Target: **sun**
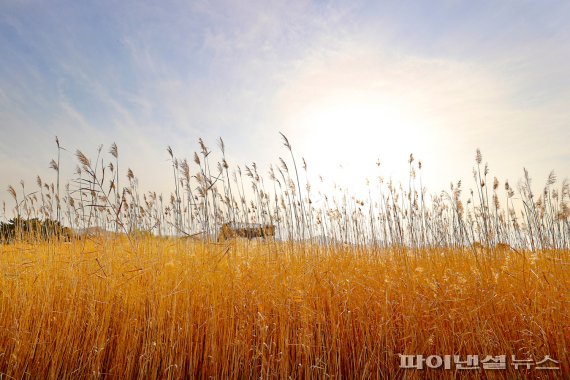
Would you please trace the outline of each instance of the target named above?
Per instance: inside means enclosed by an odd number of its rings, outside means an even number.
[[[363,164],[375,165],[377,160],[388,163],[401,161],[403,167],[408,156],[430,143],[431,134],[429,120],[422,116],[412,104],[399,101],[386,96],[350,93],[327,96],[305,105],[295,116],[292,121],[295,125],[296,134],[301,141],[307,156],[316,161],[323,168],[329,167],[329,174],[339,177],[355,177],[361,174],[361,179],[371,172],[369,167],[364,168]],[[343,172],[339,173],[338,167],[344,168]]]

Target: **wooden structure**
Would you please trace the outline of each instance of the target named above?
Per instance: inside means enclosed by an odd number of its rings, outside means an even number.
[[[275,226],[266,224],[244,223],[238,223],[232,222],[222,224],[218,234],[218,241],[221,242],[228,239],[240,237],[249,239],[258,238],[262,238],[275,237]]]

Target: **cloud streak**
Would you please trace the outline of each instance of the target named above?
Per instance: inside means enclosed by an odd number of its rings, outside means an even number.
[[[55,152],[52,140],[57,134],[65,146],[94,152],[98,145],[116,141],[127,165],[132,165],[145,188],[169,191],[165,147],[171,144],[180,156],[191,157],[200,136],[211,146],[222,135],[234,164],[256,161],[263,166],[275,161],[281,149],[277,131],[285,131],[299,154],[308,158],[315,170],[362,183],[367,170],[338,171],[338,166],[372,168],[378,156],[384,163],[385,175],[406,175],[406,156],[413,151],[431,168],[431,184],[436,190],[451,180],[468,177],[474,149],[480,146],[500,177],[517,177],[523,165],[541,175],[553,168],[566,177],[570,154],[562,141],[569,141],[570,70],[567,63],[570,58],[569,4],[551,1],[546,6],[523,2],[354,2],[347,6],[332,2],[217,2],[133,2],[80,4],[64,1],[48,6],[39,2],[3,2],[0,20],[0,126],[3,137],[0,143],[4,165],[0,168],[1,188],[46,172],[47,164]],[[350,117],[352,111],[359,124],[331,132],[323,122]],[[69,177],[75,165],[67,164]]]

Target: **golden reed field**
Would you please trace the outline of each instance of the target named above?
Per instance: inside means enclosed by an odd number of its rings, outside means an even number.
[[[536,194],[528,172],[516,187],[493,178],[479,151],[476,155],[472,190],[463,191],[461,182],[438,194],[428,195],[421,182],[421,164],[410,155],[410,182],[400,186],[379,177],[365,200],[351,196],[347,189],[315,194],[306,179],[307,163],[297,161],[289,142],[283,137],[290,155],[271,168],[265,179],[255,166],[232,166],[225,159],[225,147],[220,139],[218,161],[202,141],[192,162],[176,157],[169,147],[173,176],[172,193],[164,196],[142,191],[132,170],[123,168],[116,145],[92,159],[78,151],[76,176],[66,184],[60,183],[59,158],[52,161],[49,183],[38,177],[35,185],[8,186],[15,203],[4,206],[0,252],[0,378],[174,378],[246,379],[251,378],[324,378],[438,379],[442,378],[543,379],[570,378],[570,270],[569,185],[552,174]]]

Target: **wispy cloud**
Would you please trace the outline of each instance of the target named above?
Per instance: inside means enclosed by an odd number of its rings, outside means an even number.
[[[233,161],[274,162],[280,148],[277,130],[287,132],[298,152],[334,176],[365,176],[364,171],[337,172],[338,164],[372,166],[378,156],[385,162],[386,175],[405,171],[405,157],[413,151],[431,167],[434,186],[468,175],[474,149],[480,146],[500,175],[511,176],[524,165],[541,174],[554,167],[564,177],[570,157],[564,143],[569,137],[570,71],[567,65],[570,55],[569,5],[563,2],[536,3],[530,2],[352,2],[348,5],[334,2],[206,2],[103,2],[84,4],[63,1],[49,6],[40,2],[2,2],[0,21],[0,122],[3,165],[0,169],[1,187],[43,172],[54,153],[53,136],[58,134],[67,147],[94,151],[98,144],[117,143],[145,187],[167,191],[165,146],[172,145],[180,155],[191,156],[199,136],[212,145],[218,136],[224,137]],[[370,116],[333,133],[326,127],[327,113],[347,118],[350,113]],[[7,168],[20,167],[24,161],[27,169],[19,173]],[[345,106],[350,112],[336,112]]]

